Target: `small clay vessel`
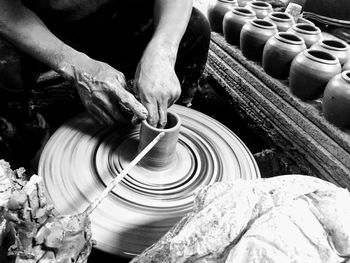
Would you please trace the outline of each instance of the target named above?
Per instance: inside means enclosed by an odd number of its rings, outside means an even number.
[[[350,59],[346,62],[345,63],[343,66],[342,71],[350,70]]]
[[[285,32],[291,27],[295,24],[294,19],[290,14],[282,12],[275,12],[268,14],[266,18],[265,19],[275,24],[276,24],[277,28],[279,32]]]
[[[207,13],[208,18],[210,26],[212,31],[219,33],[223,33],[222,25],[224,16],[225,16],[226,12],[230,10],[234,7],[238,7],[238,5],[237,0],[211,0],[208,6]]]
[[[251,0],[237,0],[238,6],[240,7],[244,7],[248,4],[246,3],[253,1]]]
[[[288,77],[289,73],[290,66],[295,56],[306,49],[306,46],[302,38],[292,33],[283,32],[279,32],[269,39],[265,45],[263,52],[262,65],[266,73],[273,77],[283,79]]]
[[[308,48],[309,48],[314,44],[318,42],[322,37],[321,34],[321,30],[317,27],[313,25],[307,23],[304,23],[300,24],[296,24],[289,29],[288,28],[288,32],[292,32],[303,38],[307,47]]]
[[[289,79],[289,86],[292,93],[296,96],[304,100],[313,100],[319,98],[322,94],[329,80],[334,76],[341,72],[341,66],[339,62],[338,58],[329,53],[323,51],[307,49],[296,56],[292,62],[290,70]]]
[[[350,53],[349,52],[350,48],[348,44],[345,42],[341,40],[333,39],[332,40],[328,39],[329,40],[321,40],[313,45],[312,45],[311,49],[315,49],[324,51],[328,52],[332,54],[338,58],[341,65],[345,64],[349,58]]]
[[[350,128],[350,70],[347,70],[333,77],[328,83],[325,89],[323,97],[323,114],[326,119],[337,126],[346,128]]]
[[[309,20],[302,17],[298,17],[297,21],[295,22],[299,24],[302,23],[310,24],[314,26],[315,26],[315,24]]]
[[[249,9],[241,7],[235,7],[225,14],[223,21],[223,30],[224,36],[227,42],[234,45],[239,45],[240,40],[240,36],[241,30],[243,26],[246,22],[255,18],[256,18],[255,13],[255,12]]]
[[[272,36],[278,32],[276,25],[268,21],[261,19],[254,19],[247,22],[243,27],[241,31],[240,40],[240,47],[243,54],[246,58],[256,61],[261,61],[264,47],[268,39]]]
[[[252,10],[256,13],[256,17],[260,19],[261,19],[265,18],[268,14],[273,12],[273,8],[272,7],[269,3],[261,1],[253,1],[248,3],[247,3],[246,7]]]
[[[165,135],[161,139],[147,154],[140,162],[140,164],[148,169],[152,170],[156,170],[167,169],[174,159],[176,152],[176,147],[179,135],[181,124],[181,119],[177,114],[172,112],[168,112],[167,117],[167,124],[164,129],[156,128],[149,125],[146,120],[141,123],[140,138],[138,150],[140,151],[146,147],[159,133],[164,131]]]

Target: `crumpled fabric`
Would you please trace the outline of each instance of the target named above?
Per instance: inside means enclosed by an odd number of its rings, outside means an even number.
[[[216,183],[199,191],[195,199],[193,212],[186,216],[160,240],[130,262],[136,263],[159,262],[222,262],[231,263],[269,262],[273,263],[296,262],[329,262],[345,262],[350,259],[350,195],[348,190],[340,188],[328,182],[313,177],[298,175],[287,175],[277,177],[247,181],[223,182]]]

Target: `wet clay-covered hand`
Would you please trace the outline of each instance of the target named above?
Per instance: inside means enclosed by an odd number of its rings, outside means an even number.
[[[167,109],[176,102],[179,97],[181,92],[180,83],[174,69],[175,59],[168,50],[156,47],[154,45],[150,44],[146,49],[143,56],[140,61],[137,68],[135,77],[134,88],[135,92],[148,111],[148,116],[147,120],[150,125],[163,129],[167,122]]]
[[[98,121],[104,124],[111,125],[125,123],[130,121],[132,115],[141,120],[147,119],[147,111],[143,105],[127,90],[127,83],[123,74],[117,70],[105,63],[90,59],[83,67],[75,67],[71,65],[72,75],[71,79],[74,83],[77,89],[83,103],[91,115]]]

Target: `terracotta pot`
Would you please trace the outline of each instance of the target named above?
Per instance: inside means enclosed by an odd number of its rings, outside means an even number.
[[[350,69],[337,75],[330,80],[327,85],[324,92],[323,99],[323,114],[326,119],[337,126],[346,128],[350,128]]]
[[[154,170],[166,169],[172,162],[174,158],[176,151],[176,147],[179,135],[181,124],[181,119],[176,113],[168,112],[167,119],[168,121],[166,127],[163,129],[155,128],[148,124],[146,120],[141,123],[139,150],[140,151],[148,145],[160,132],[164,131],[165,135],[161,139],[147,154],[140,162],[140,164],[148,169],[156,169]]]
[[[273,77],[282,79],[288,77],[291,64],[295,56],[306,49],[306,46],[302,38],[292,33],[282,32],[276,34],[268,40],[264,48],[263,53],[262,64],[265,71],[267,73]]]
[[[247,22],[243,27],[241,31],[240,40],[240,47],[243,54],[246,58],[256,61],[261,61],[262,57],[263,51],[265,44],[269,38],[278,32],[276,25],[268,21],[261,19],[254,19]]]
[[[341,72],[341,66],[338,59],[331,54],[323,51],[307,49],[301,53],[296,56],[292,62],[290,70],[289,79],[289,86],[292,93],[296,96],[304,100],[311,100],[319,98],[322,94],[328,82],[332,77]]]
[[[350,58],[343,66],[342,70],[344,71],[349,70],[350,70]]]
[[[265,18],[268,14],[273,12],[273,8],[272,7],[269,3],[261,1],[255,1],[247,3],[246,7],[252,10],[256,13],[256,17],[260,19],[261,19]]]
[[[248,4],[246,3],[253,1],[251,0],[237,0],[239,8],[240,7],[244,7]]]
[[[350,48],[348,44],[345,42],[341,40],[331,39],[333,40],[328,39],[330,40],[322,40],[312,45],[311,49],[315,49],[324,51],[328,52],[332,54],[338,58],[341,65],[345,64],[349,58],[349,52]]]
[[[240,39],[240,33],[243,26],[246,22],[255,18],[255,14],[252,10],[245,8],[240,7],[236,7],[234,8],[228,12],[226,14],[223,21],[223,30],[224,36],[227,42],[231,44],[238,45],[239,45]]]
[[[312,46],[314,44],[318,42],[321,38],[321,30],[317,27],[307,23],[304,23],[300,24],[296,24],[289,29],[288,32],[292,32],[298,35],[303,38],[307,47],[308,48]]]
[[[223,33],[222,25],[224,16],[225,16],[226,12],[230,10],[234,7],[238,7],[238,5],[237,0],[211,0],[208,6],[207,13],[208,18],[210,25],[212,31],[220,33]]]
[[[299,24],[302,23],[310,24],[314,26],[315,26],[315,24],[309,20],[302,17],[298,17],[297,21],[295,22]]]
[[[294,19],[291,15],[283,12],[275,12],[268,14],[266,18],[265,19],[275,24],[276,24],[278,31],[283,32],[285,32],[291,27],[295,24]]]

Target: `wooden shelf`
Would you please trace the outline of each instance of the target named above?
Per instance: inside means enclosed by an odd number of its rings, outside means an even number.
[[[337,128],[322,117],[322,100],[304,102],[290,93],[287,81],[278,80],[271,77],[265,73],[260,64],[246,59],[238,48],[227,43],[222,36],[216,33],[212,33],[208,62],[206,70],[209,75],[217,81],[226,93],[238,104],[240,109],[256,121],[270,138],[281,148],[285,148],[293,158],[302,165],[308,165],[315,175],[344,187],[350,188],[350,131]]]

